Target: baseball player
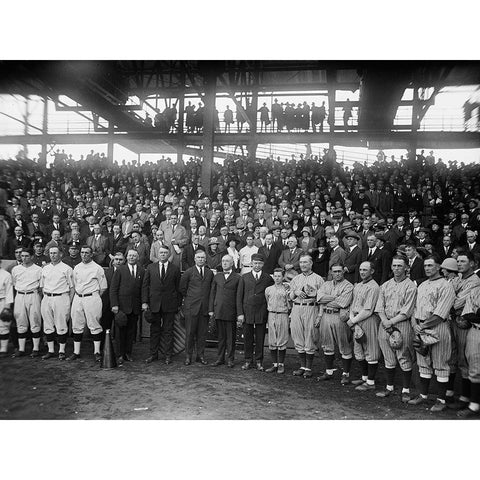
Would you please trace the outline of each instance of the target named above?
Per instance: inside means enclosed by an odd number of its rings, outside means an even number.
[[[102,328],[100,324],[102,309],[101,295],[107,287],[107,282],[103,268],[93,261],[93,252],[91,246],[82,246],[80,254],[83,261],[75,267],[73,271],[73,278],[75,293],[71,308],[72,325],[74,345],[74,353],[67,358],[68,361],[73,361],[79,358],[81,345],[82,335],[86,324],[92,335],[94,343],[94,354],[95,362],[100,362],[101,358],[100,349]]]
[[[458,270],[461,276],[454,285],[456,296],[451,312],[452,319],[451,326],[453,335],[452,344],[454,341],[456,348],[456,358],[451,358],[449,363],[450,367],[450,371],[449,380],[447,388],[447,397],[448,407],[454,409],[460,409],[467,408],[469,403],[470,391],[470,383],[468,369],[465,355],[466,339],[469,330],[459,328],[454,320],[457,316],[461,315],[471,291],[480,285],[480,278],[474,273],[475,261],[472,251],[465,250],[460,252],[457,258],[457,262]],[[458,368],[461,374],[462,379],[461,394],[457,402],[453,402],[455,377]]]
[[[58,360],[65,360],[66,356],[65,351],[71,303],[74,293],[73,276],[73,272],[72,268],[62,262],[62,253],[58,246],[51,246],[48,251],[51,262],[43,267],[41,277],[40,284],[43,294],[43,298],[41,304],[41,313],[44,324],[44,333],[46,337],[48,348],[48,352],[42,356],[43,361],[55,357],[54,344],[55,333],[56,331],[59,348]]]
[[[33,256],[31,251],[27,249],[23,249],[21,254],[22,264],[15,266],[12,270],[12,282],[16,292],[14,304],[14,316],[16,320],[19,346],[17,351],[11,357],[20,357],[25,355],[25,348],[27,332],[30,326],[33,344],[33,349],[31,353],[31,358],[35,358],[39,356],[39,351],[41,332],[41,327],[40,294],[39,290],[42,268],[33,263]]]
[[[317,296],[317,302],[321,305],[315,326],[320,326],[320,340],[326,365],[326,370],[324,374],[317,378],[317,381],[326,381],[334,378],[334,364],[335,346],[338,346],[342,359],[342,367],[343,371],[341,381],[342,386],[350,383],[350,372],[353,355],[352,334],[351,330],[346,323],[348,319],[348,310],[352,301],[353,293],[353,286],[349,281],[344,278],[344,267],[342,263],[334,263],[330,268],[330,275],[332,279],[325,282],[318,291]]]
[[[415,352],[420,375],[420,392],[418,396],[410,400],[407,404],[416,405],[427,402],[430,380],[435,372],[437,378],[438,390],[436,403],[431,408],[431,412],[438,412],[446,409],[445,398],[450,369],[448,362],[451,355],[451,337],[450,328],[447,321],[448,315],[455,300],[455,294],[453,286],[440,275],[440,260],[435,256],[428,256],[423,263],[427,280],[421,283],[418,288],[415,308],[411,321],[414,333],[424,340],[427,335],[432,340],[426,352]]]
[[[273,273],[274,284],[266,288],[265,295],[267,301],[268,315],[268,339],[270,352],[273,364],[270,368],[266,369],[265,372],[270,373],[276,372],[281,375],[285,372],[284,363],[289,334],[288,330],[289,326],[289,320],[288,316],[289,308],[289,302],[288,291],[283,282],[283,270],[280,268],[276,268]]]
[[[10,314],[14,301],[13,292],[12,275],[2,268],[2,257],[0,257],[0,314],[5,308]],[[0,319],[0,358],[4,358],[7,357],[8,343],[11,321],[7,322]]]
[[[456,415],[460,418],[472,418],[480,416],[480,286],[476,286],[470,290],[469,296],[467,297],[465,306],[462,312],[462,316],[467,317],[471,321],[472,327],[467,330],[465,349],[465,354],[468,371],[468,379],[470,382],[470,388],[468,408],[461,409]]]
[[[354,343],[354,354],[355,358],[360,364],[362,372],[362,378],[351,382],[358,391],[366,391],[375,389],[375,378],[378,366],[378,361],[380,357],[380,350],[378,342],[378,331],[379,319],[375,312],[375,308],[381,288],[373,278],[374,269],[370,261],[360,263],[359,272],[361,281],[355,285],[347,324],[351,329],[358,325],[362,328],[365,333],[365,338],[363,343],[356,341]]]
[[[379,345],[383,355],[385,364],[387,381],[386,390],[376,393],[376,397],[388,397],[394,392],[394,386],[395,369],[398,362],[401,369],[403,384],[401,401],[406,404],[410,399],[410,386],[412,374],[413,354],[413,331],[410,321],[415,305],[417,289],[415,284],[407,277],[408,259],[402,256],[393,256],[391,267],[394,277],[381,286],[379,295],[375,310],[381,321],[378,333]],[[389,342],[389,330],[395,326],[401,333],[403,340],[403,346],[397,350],[392,349]]]
[[[293,278],[290,283],[290,291],[289,295],[293,303],[291,315],[291,336],[300,358],[300,368],[294,371],[293,375],[308,378],[312,377],[312,367],[316,346],[316,330],[315,325],[318,314],[318,307],[316,301],[318,290],[325,281],[321,277],[312,271],[313,262],[310,255],[302,255],[299,260],[301,274]]]

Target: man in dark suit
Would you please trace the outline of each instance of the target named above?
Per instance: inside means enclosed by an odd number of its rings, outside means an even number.
[[[107,237],[101,233],[101,227],[97,222],[94,226],[94,231],[93,235],[87,238],[86,243],[92,249],[93,255],[93,259],[98,265],[103,266],[107,266],[110,258],[109,255],[109,241]]]
[[[358,246],[358,241],[360,240],[360,236],[352,230],[346,232],[345,236],[348,246],[348,250],[345,257],[344,264],[345,279],[354,284],[359,281],[359,266],[361,262],[362,254],[361,250]]]
[[[195,265],[194,259],[196,251],[200,250],[205,251],[205,247],[199,244],[199,235],[197,234],[192,235],[191,243],[187,244],[184,248],[182,254],[182,271],[186,271],[189,268]]]
[[[26,248],[30,248],[31,244],[31,240],[26,236],[25,236],[23,231],[21,227],[17,226],[14,230],[14,236],[8,240],[8,247],[7,249],[9,253],[8,254],[10,258],[14,258],[14,253],[16,249],[21,247]]]
[[[454,247],[452,243],[452,239],[450,235],[444,235],[442,238],[442,246],[440,246],[436,249],[440,259],[443,263],[444,258],[451,258]]]
[[[280,247],[278,244],[274,244],[273,235],[270,233],[265,236],[265,246],[259,248],[258,253],[262,255],[265,260],[263,268],[263,272],[264,271],[269,274],[273,274],[274,269],[278,267],[278,261],[280,256],[282,252]]]
[[[263,271],[264,263],[264,257],[257,253],[252,255],[252,271],[241,277],[237,293],[237,312],[238,326],[244,326],[245,362],[241,370],[247,370],[253,367],[253,358],[255,358],[257,370],[263,370],[264,340],[268,315],[265,293],[265,289],[274,283],[270,275]]]
[[[213,273],[206,265],[206,253],[201,250],[197,250],[194,257],[195,265],[186,270],[181,279],[180,284],[180,292],[184,299],[184,307],[186,335],[185,349],[186,353],[185,365],[191,365],[194,348],[196,346],[196,361],[204,365],[208,363],[204,357],[204,353],[208,326],[209,298],[211,285],[214,277]]]
[[[133,343],[139,316],[141,312],[141,290],[145,271],[143,267],[138,264],[138,253],[134,250],[127,251],[127,264],[117,268],[113,276],[110,288],[110,301],[112,313],[116,314],[120,311],[126,315],[127,319],[126,325],[116,325],[116,339],[117,347],[118,363],[121,364],[125,361],[133,361],[132,356]]]
[[[300,248],[297,248],[297,241],[296,237],[292,235],[288,238],[287,243],[288,248],[282,251],[279,257],[278,262],[278,266],[286,271],[293,270],[299,273],[299,261],[302,251]]]
[[[390,270],[390,257],[389,252],[384,248],[385,240],[382,234],[371,234],[367,237],[366,246],[362,252],[362,257],[361,262],[368,261],[372,263],[374,268],[373,279],[381,286],[388,278]]]
[[[170,249],[166,246],[162,246],[159,251],[159,255],[160,261],[149,265],[148,266],[145,273],[142,288],[142,311],[150,310],[151,314],[150,339],[150,355],[144,362],[150,363],[158,359],[158,353],[162,334],[165,339],[165,363],[170,365],[173,352],[173,329],[175,314],[178,310],[181,298],[179,290],[180,276],[180,269],[168,261],[170,254]]]
[[[471,252],[474,256],[476,262],[478,262],[480,258],[480,244],[477,240],[477,234],[475,231],[471,230],[467,230],[466,233],[467,244],[465,249]]]
[[[423,264],[424,264],[423,258],[418,254],[416,244],[412,241],[407,244],[405,251],[407,257],[409,261],[409,278],[418,286],[424,281],[426,280],[426,277]]]
[[[145,267],[149,264],[150,260],[150,246],[145,243],[142,239],[141,233],[133,231],[130,236],[130,240],[127,245],[127,249],[132,249],[136,250],[139,256],[139,265]]]
[[[225,363],[225,355],[227,358],[227,367],[234,368],[234,361],[236,338],[236,322],[237,318],[236,303],[236,298],[241,276],[237,273],[233,271],[233,259],[229,254],[222,257],[222,272],[217,273],[213,279],[212,284],[209,301],[209,317],[215,317],[218,335],[218,342],[217,359],[214,365],[218,366]]]
[[[109,235],[109,245],[110,257],[112,258],[115,253],[120,252],[125,253],[128,241],[129,240],[125,239],[121,231],[121,226],[117,224],[114,224],[112,230],[113,230],[111,235]]]

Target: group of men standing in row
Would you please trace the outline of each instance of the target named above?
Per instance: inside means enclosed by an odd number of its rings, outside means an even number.
[[[22,264],[14,267],[11,274],[0,267],[0,356],[7,356],[12,306],[18,334],[18,348],[12,356],[24,357],[27,332],[31,331],[33,343],[32,357],[38,357],[42,332],[46,337],[48,352],[41,357],[46,360],[55,357],[55,338],[59,345],[58,359],[73,361],[79,358],[82,335],[86,324],[92,335],[95,361],[100,362],[102,335],[102,295],[108,294],[109,308],[115,316],[117,351],[120,363],[131,360],[134,335],[141,310],[150,324],[150,355],[144,362],[151,363],[159,359],[160,340],[164,337],[166,365],[173,362],[173,326],[176,314],[181,307],[185,317],[185,366],[195,361],[206,366],[205,345],[209,319],[215,319],[218,331],[218,352],[214,366],[234,367],[236,328],[243,327],[245,357],[242,369],[264,370],[264,342],[267,329],[272,364],[265,372],[285,373],[285,354],[290,335],[299,356],[300,366],[292,374],[310,379],[316,350],[322,349],[326,367],[325,372],[316,380],[329,381],[335,377],[335,348],[339,349],[342,366],[341,385],[354,384],[358,391],[374,391],[378,364],[382,356],[385,363],[387,382],[385,389],[376,393],[379,398],[393,395],[395,371],[398,364],[402,373],[401,402],[416,405],[426,403],[431,379],[436,376],[437,400],[430,410],[441,411],[448,406],[459,409],[459,417],[470,417],[480,414],[480,279],[474,272],[475,263],[471,251],[461,251],[457,259],[459,277],[448,279],[440,275],[441,261],[435,256],[428,256],[423,262],[426,279],[418,285],[408,277],[409,261],[402,255],[394,255],[390,265],[394,277],[380,285],[374,280],[374,265],[368,260],[359,265],[359,282],[353,283],[345,279],[346,267],[341,261],[330,264],[328,281],[312,271],[313,261],[309,254],[301,254],[299,261],[300,274],[285,282],[283,269],[275,268],[272,275],[264,271],[265,257],[255,252],[251,258],[251,271],[241,275],[233,270],[233,257],[225,254],[221,260],[221,268],[215,273],[206,266],[206,253],[202,250],[195,251],[194,264],[182,274],[179,267],[170,261],[170,248],[165,245],[158,250],[159,260],[144,268],[138,261],[138,253],[132,249],[127,251],[126,262],[123,253],[117,252],[108,280],[103,268],[93,261],[91,245],[81,247],[81,263],[72,268],[62,262],[62,252],[55,245],[49,248],[50,263],[41,268],[32,262],[32,252],[25,248],[21,253]],[[420,375],[419,396],[413,397],[410,391],[413,364],[416,360]],[[73,335],[73,353],[67,358],[65,348],[70,316]],[[350,375],[353,358],[360,364],[361,378],[352,380]],[[454,400],[455,374],[461,373],[461,390],[459,400]],[[400,332],[401,342],[394,344],[388,340],[394,331]]]

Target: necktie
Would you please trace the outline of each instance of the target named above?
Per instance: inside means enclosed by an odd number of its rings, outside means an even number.
[[[369,257],[370,259],[373,253],[371,248],[369,251],[368,259]]]
[[[166,273],[165,270],[165,265],[166,264],[162,263],[161,275],[161,279],[164,280],[165,278]]]
[[[256,272],[255,277],[256,281],[260,280],[259,279],[259,274],[257,273]]]
[[[200,270],[200,272],[202,280],[204,279],[204,274],[203,267],[201,267]]]

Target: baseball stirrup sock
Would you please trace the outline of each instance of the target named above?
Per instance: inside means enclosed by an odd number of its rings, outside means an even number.
[[[456,375],[457,374],[453,373],[449,375],[449,379],[447,385],[447,390],[446,395],[449,396],[454,396],[454,388]]]
[[[314,354],[306,354],[306,368],[307,370],[311,370],[312,368],[314,358]]]
[[[367,382],[371,383],[370,384],[375,381],[375,378],[378,367],[378,363],[376,363],[372,364],[368,363],[368,378]]]
[[[388,386],[392,387],[394,386],[395,372],[395,368],[386,368],[386,378],[387,388]]]
[[[300,369],[305,369],[306,365],[306,353],[299,353],[300,361]]]
[[[334,355],[324,354],[324,358],[326,366],[326,370],[333,370],[334,368]]]
[[[342,364],[343,372],[347,374],[351,373],[350,372],[352,362],[352,358],[347,359],[343,358],[342,359]]]
[[[359,362],[361,369],[362,374],[362,378],[364,377],[368,377],[368,364],[366,360],[360,360]]]
[[[271,351],[270,349],[271,358],[274,365],[276,366],[278,362],[278,350],[274,349],[272,349]]]
[[[447,382],[440,382],[437,377],[437,388],[438,392],[437,394],[437,398],[442,401],[445,402],[446,392],[447,386]]]
[[[408,371],[402,371],[403,389],[409,390],[411,382],[412,372],[412,370]]]
[[[471,394],[471,383],[469,379],[466,379],[462,378],[461,389],[461,397],[463,397],[467,399],[469,399]]]
[[[420,377],[420,393],[421,395],[428,396],[429,385],[430,383],[430,378],[428,378]]]
[[[278,360],[279,364],[283,364],[285,359],[286,354],[286,350],[279,350],[278,353]]]
[[[471,386],[471,403],[480,404],[480,383],[472,383]]]

